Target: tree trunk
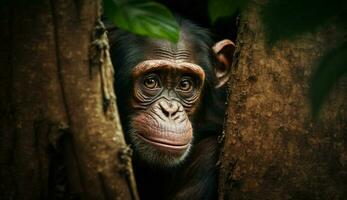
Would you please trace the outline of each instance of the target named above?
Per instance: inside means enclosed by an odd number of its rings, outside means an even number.
[[[271,48],[266,47],[264,35],[264,28],[260,20],[260,11],[265,1],[259,1],[251,3],[241,17],[234,63],[229,88],[229,98],[224,145],[221,156],[221,164],[219,190],[219,199],[226,199],[347,199],[347,102],[346,98],[347,84],[346,79],[339,83],[327,101],[320,118],[316,121],[311,118],[308,99],[308,84],[310,76],[321,56],[343,39],[343,34],[333,26],[322,28],[315,33],[308,33],[293,41],[281,41]]]
[[[0,199],[72,199],[76,198],[89,199],[137,199],[130,158],[130,151],[125,144],[118,116],[113,89],[113,68],[109,58],[107,38],[102,24],[99,20],[100,14],[100,0],[52,0],[50,1],[40,1],[36,4],[19,1],[8,6],[2,6],[0,10],[3,14],[0,19],[1,30],[0,35],[0,158]]]

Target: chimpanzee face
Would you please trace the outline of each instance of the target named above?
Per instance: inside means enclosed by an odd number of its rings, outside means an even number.
[[[196,117],[199,106],[212,106],[203,104],[204,90],[214,90],[210,87],[221,87],[228,79],[228,73],[230,68],[233,46],[232,41],[224,40],[212,47],[203,39],[199,39],[200,35],[199,30],[190,29],[190,27],[182,28],[180,41],[176,44],[166,41],[145,38],[126,33],[115,35],[115,42],[112,47],[112,56],[116,71],[116,90],[118,97],[117,101],[120,111],[123,126],[126,131],[125,135],[128,143],[130,143],[135,152],[136,160],[152,165],[165,167],[174,166],[182,162],[187,156],[191,148],[194,135],[192,119]]]
[[[174,165],[181,162],[187,155],[191,146],[193,135],[192,125],[190,118],[195,112],[200,99],[205,77],[205,72],[194,60],[195,55],[190,47],[185,41],[181,41],[177,44],[173,44],[166,41],[152,41],[149,45],[147,53],[144,60],[135,66],[132,71],[133,87],[131,105],[134,114],[131,118],[131,128],[130,138],[134,144],[135,150],[144,161],[151,163],[163,165]]]

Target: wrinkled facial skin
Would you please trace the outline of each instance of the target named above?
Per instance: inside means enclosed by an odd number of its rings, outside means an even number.
[[[132,70],[133,88],[131,101],[131,105],[133,113],[130,124],[131,129],[129,134],[131,142],[136,153],[142,161],[152,165],[163,166],[174,166],[182,162],[189,152],[193,136],[192,124],[190,118],[196,110],[199,103],[201,91],[203,87],[205,76],[204,70],[194,62],[194,56],[188,46],[183,41],[175,45],[165,42],[153,42],[144,60],[136,65]]]

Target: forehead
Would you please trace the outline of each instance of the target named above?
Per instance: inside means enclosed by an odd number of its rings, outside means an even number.
[[[193,49],[194,49],[194,47],[192,43],[183,35],[185,34],[181,34],[181,38],[178,43],[173,43],[166,40],[162,40],[150,39],[147,44],[148,46],[146,49],[145,55],[145,59],[148,60],[169,60],[175,62],[180,62],[197,63],[197,59]]]

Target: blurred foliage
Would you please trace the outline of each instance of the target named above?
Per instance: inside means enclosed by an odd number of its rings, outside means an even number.
[[[313,74],[310,84],[310,88],[309,93],[311,101],[312,111],[314,117],[317,117],[320,109],[324,101],[325,100],[335,84],[340,78],[347,74],[347,42],[342,44],[342,45],[326,54],[321,60],[316,71]]]
[[[242,10],[247,4],[249,0],[209,0],[208,3],[208,10],[209,16],[212,22],[213,23],[214,23],[220,18],[221,18],[233,15],[234,14],[238,11]]]
[[[140,35],[152,37],[157,38],[166,39],[176,43],[179,38],[179,28],[174,16],[171,13],[166,7],[158,3],[150,1],[140,0],[103,0],[103,6],[105,15],[120,28],[127,30]]]
[[[337,22],[338,21],[346,23],[347,17],[346,18],[347,4],[345,0],[301,0],[269,0],[269,1],[262,11],[262,20],[264,24],[267,35],[267,39],[270,44],[272,44],[281,39],[291,39],[300,34],[314,31],[323,25]]]

